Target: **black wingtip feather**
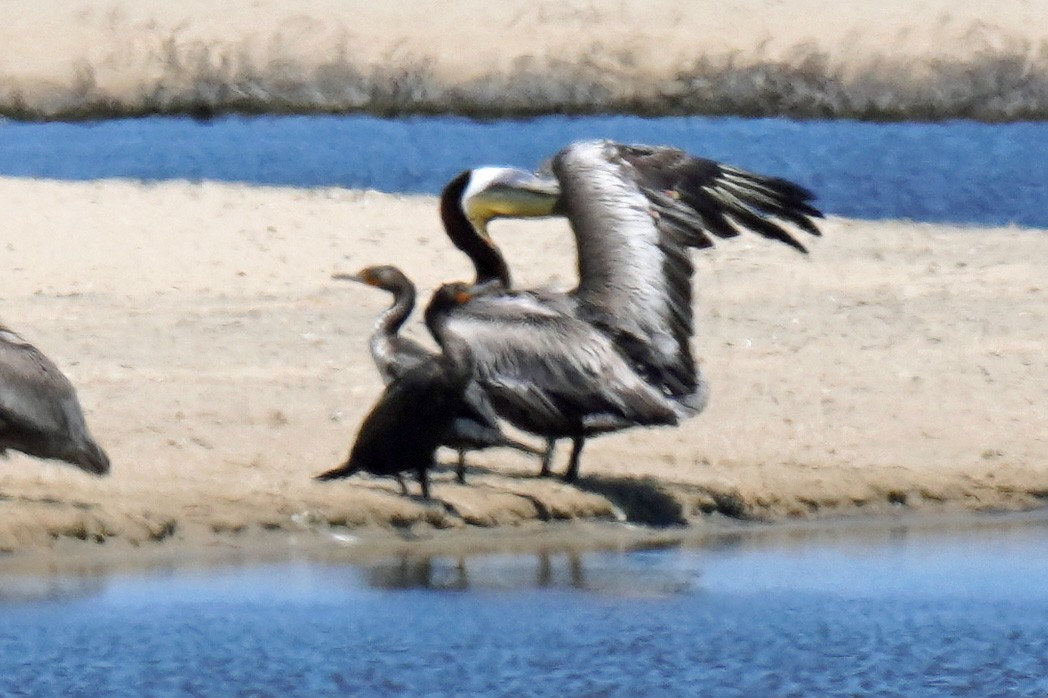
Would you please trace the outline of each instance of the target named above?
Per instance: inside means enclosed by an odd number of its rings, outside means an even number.
[[[769,220],[751,211],[744,209],[732,209],[730,215],[738,220],[741,224],[765,237],[785,243],[802,253],[807,254],[807,249],[780,226]]]

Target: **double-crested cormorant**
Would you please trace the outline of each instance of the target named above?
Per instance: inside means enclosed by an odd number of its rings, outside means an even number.
[[[369,343],[370,351],[383,382],[389,384],[411,369],[431,359],[435,353],[413,340],[400,335],[399,331],[413,310],[416,294],[415,285],[395,266],[384,265],[368,267],[355,274],[335,274],[332,278],[356,281],[385,290],[393,295],[393,304],[378,316]],[[453,421],[441,445],[458,451],[457,477],[459,482],[465,483],[465,451],[494,447],[506,447],[536,455],[542,451],[507,437],[499,427],[498,419],[483,390],[474,381],[467,387],[464,407]]]
[[[468,345],[446,331],[448,314],[473,298],[473,289],[465,283],[444,284],[435,292],[425,312],[426,325],[441,347],[441,353],[431,356],[390,383],[362,423],[348,458],[342,466],[316,476],[319,481],[346,477],[360,471],[397,477],[405,494],[408,490],[400,475],[404,471],[415,470],[424,498],[429,498],[428,470],[433,464],[434,454],[443,441],[452,422],[463,406],[467,388],[473,376],[473,357]]]
[[[94,440],[89,431],[73,385],[45,355],[5,326],[0,325],[0,453],[12,449],[40,458],[62,460],[94,475],[106,475],[111,465],[107,456]]]
[[[448,328],[467,340],[476,355],[478,380],[488,392],[498,413],[516,426],[551,439],[570,435],[575,443],[565,478],[577,477],[579,452],[586,434],[640,424],[674,424],[668,416],[632,422],[620,408],[617,419],[608,420],[606,413],[577,412],[597,406],[590,402],[592,387],[617,388],[615,404],[625,408],[635,400],[650,402],[648,394],[634,399],[637,378],[677,417],[692,416],[704,408],[708,393],[688,346],[694,330],[691,302],[692,265],[686,248],[712,246],[712,237],[732,238],[745,228],[805,251],[776,218],[813,235],[820,235],[812,219],[822,216],[810,203],[813,194],[787,180],[754,174],[670,148],[591,141],[572,144],[552,157],[548,174],[539,175],[512,168],[482,168],[461,173],[446,186],[441,197],[441,214],[448,237],[473,260],[478,282],[498,282],[503,289],[455,310]],[[576,238],[579,284],[571,292],[511,291],[509,269],[485,227],[493,218],[561,215],[568,218]],[[611,372],[603,361],[613,354],[621,365]],[[572,394],[572,409],[565,409],[564,392]],[[600,377],[596,384],[578,380],[579,376]],[[606,426],[602,430],[588,426],[588,419]],[[513,342],[504,339],[513,327]]]

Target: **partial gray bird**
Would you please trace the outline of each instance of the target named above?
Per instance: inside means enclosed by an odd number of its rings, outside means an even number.
[[[11,449],[39,458],[64,461],[94,475],[105,475],[110,471],[109,458],[94,440],[88,428],[74,388],[50,359],[6,326],[0,324],[0,455]]]
[[[546,172],[537,174],[514,168],[485,167],[460,173],[446,186],[441,195],[441,217],[450,240],[473,260],[478,283],[491,282],[501,287],[501,294],[487,294],[453,313],[448,329],[469,341],[477,357],[478,380],[487,391],[499,415],[519,428],[553,439],[570,436],[575,445],[564,477],[574,480],[584,437],[599,430],[586,425],[593,418],[611,430],[633,425],[673,424],[704,409],[709,392],[691,353],[690,338],[694,334],[691,280],[693,268],[687,249],[711,247],[713,237],[730,238],[747,229],[806,252],[783,224],[819,236],[814,220],[823,215],[811,205],[812,193],[787,180],[759,175],[670,148],[587,140],[568,146],[553,157]],[[555,216],[567,217],[576,238],[579,283],[567,294],[543,290],[513,291],[508,265],[486,230],[489,221],[502,217]],[[620,409],[619,422],[600,412],[580,417],[558,407],[556,381],[580,371],[606,370],[609,346],[632,375],[619,368],[603,379],[624,381],[618,388],[635,390],[635,377],[662,398],[666,410],[631,421]],[[507,318],[532,341],[509,343],[480,328],[488,324],[506,332]],[[550,472],[548,455],[541,474]]]

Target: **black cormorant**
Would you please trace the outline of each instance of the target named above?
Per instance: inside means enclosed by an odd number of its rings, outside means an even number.
[[[406,495],[407,489],[400,475],[403,471],[415,471],[424,498],[429,498],[428,470],[432,467],[435,452],[445,438],[447,431],[465,403],[465,394],[473,375],[473,357],[468,345],[446,331],[448,313],[472,300],[473,288],[463,283],[444,284],[434,294],[425,311],[425,323],[441,347],[441,353],[432,356],[405,372],[386,387],[382,395],[362,423],[348,458],[342,466],[316,476],[317,480],[331,480],[349,476],[359,471],[396,476]]]

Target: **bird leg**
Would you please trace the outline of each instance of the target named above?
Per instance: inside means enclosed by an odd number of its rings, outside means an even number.
[[[396,472],[395,477],[401,488],[402,495],[407,496],[408,494],[408,489],[406,484],[401,474]]]
[[[465,474],[466,470],[465,456],[466,450],[460,448],[458,451],[458,460],[456,474],[456,479],[459,484],[466,484]]]
[[[585,437],[580,435],[573,437],[573,446],[568,466],[563,477],[564,482],[573,482],[577,480],[579,468],[579,459],[584,443]]]
[[[421,492],[423,499],[430,499],[428,472],[428,468],[425,466],[420,466],[417,471],[417,478],[421,488]]]
[[[548,437],[546,450],[543,456],[540,473],[540,477],[549,477],[551,474],[551,466],[555,450],[556,440]]]

